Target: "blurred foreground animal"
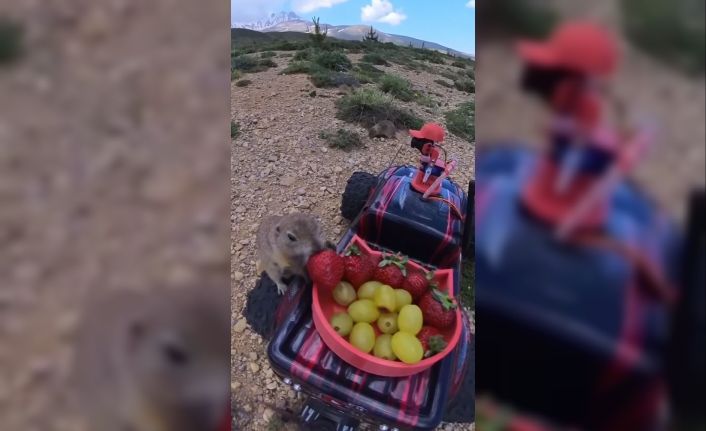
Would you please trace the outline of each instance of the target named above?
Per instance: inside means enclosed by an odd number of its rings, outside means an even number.
[[[225,414],[229,414],[230,401],[229,392],[230,301],[227,287],[193,286],[193,287],[155,290],[145,293],[123,291],[98,294],[88,301],[77,339],[74,369],[75,386],[80,407],[94,430],[108,431],[216,431],[223,423]]]

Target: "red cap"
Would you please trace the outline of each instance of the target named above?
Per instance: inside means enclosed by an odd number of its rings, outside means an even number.
[[[422,139],[426,139],[430,140],[434,142],[443,142],[445,134],[443,127],[441,125],[434,123],[427,123],[419,130],[409,130],[409,134],[413,137]]]
[[[517,49],[520,56],[526,62],[541,66],[566,68],[575,71],[595,75],[611,75],[615,70],[619,57],[617,42],[612,34],[594,23],[581,21],[575,21],[562,24],[544,41],[521,40],[517,45]]]

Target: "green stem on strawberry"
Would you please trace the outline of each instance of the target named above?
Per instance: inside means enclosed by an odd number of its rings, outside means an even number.
[[[436,301],[437,301],[442,305],[445,310],[455,309],[457,305],[454,299],[449,296],[448,294],[441,291],[435,286],[432,289],[432,295]]]
[[[352,256],[350,255],[360,256],[361,254],[361,252],[357,245],[351,245],[346,251],[344,254],[346,256]]]

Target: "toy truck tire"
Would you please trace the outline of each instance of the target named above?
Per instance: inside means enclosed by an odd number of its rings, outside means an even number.
[[[340,210],[341,209],[341,216],[350,221],[354,220],[362,210],[370,195],[371,191],[375,185],[377,177],[367,172],[358,171],[353,173],[347,182],[342,198]]]

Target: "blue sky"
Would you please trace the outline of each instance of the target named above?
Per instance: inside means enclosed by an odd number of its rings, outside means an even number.
[[[231,22],[248,22],[265,17],[272,12],[293,11],[305,19],[309,19],[313,16],[321,17],[321,21],[332,25],[355,24],[366,24],[387,33],[403,35],[438,43],[451,48],[471,54],[475,54],[475,0],[465,0],[425,1],[420,0],[235,0],[231,0]]]

